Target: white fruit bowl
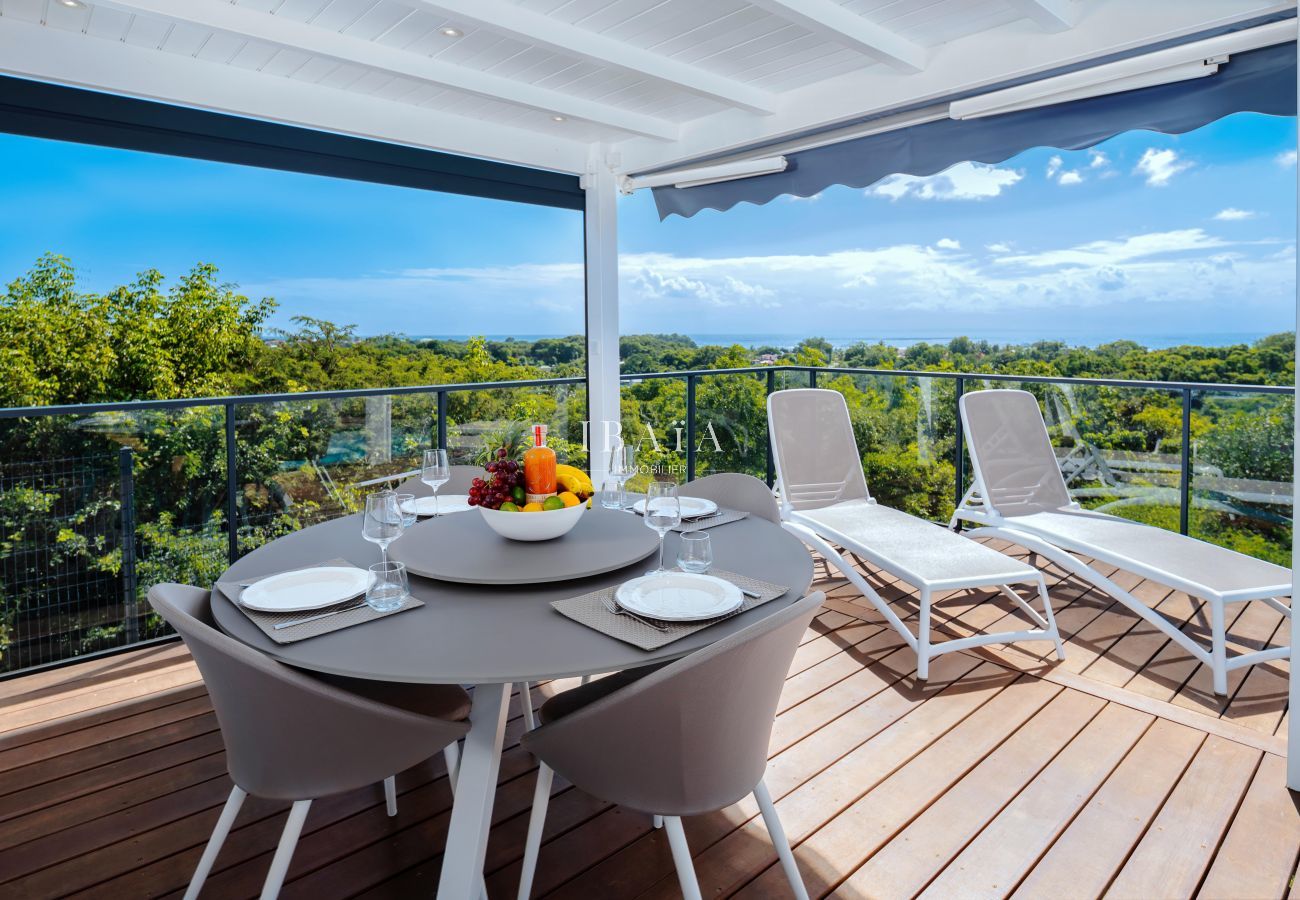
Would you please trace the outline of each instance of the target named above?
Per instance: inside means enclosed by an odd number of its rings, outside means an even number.
[[[504,512],[481,506],[478,508],[487,524],[498,534],[508,539],[520,541],[544,541],[561,537],[575,527],[586,508],[585,503],[563,509],[535,512]]]

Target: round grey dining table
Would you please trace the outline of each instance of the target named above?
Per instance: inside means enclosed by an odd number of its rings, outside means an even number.
[[[805,595],[812,579],[812,558],[802,542],[771,522],[752,516],[710,530],[715,567],[790,587],[783,596],[649,653],[568,619],[550,607],[550,602],[622,583],[653,566],[654,556],[621,569],[585,578],[536,584],[486,585],[453,583],[411,576],[411,592],[424,606],[291,644],[274,644],[219,591],[212,592],[214,620],[224,632],[284,663],[312,671],[384,681],[473,685],[474,693],[470,730],[465,739],[438,893],[441,899],[472,900],[479,895],[510,694],[515,683],[526,689],[528,682],[630,669],[684,656],[751,625]],[[355,515],[319,524],[277,539],[240,558],[219,580],[224,582],[244,580],[341,558],[361,567],[380,561],[378,549],[361,537],[361,516]],[[675,559],[677,534],[666,537],[665,560]],[[594,508],[589,516],[624,516],[629,514]],[[479,515],[471,510],[445,517],[449,527],[461,516]]]

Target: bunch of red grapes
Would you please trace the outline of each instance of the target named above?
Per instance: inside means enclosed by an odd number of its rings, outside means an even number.
[[[489,475],[489,479],[477,478],[473,479],[469,492],[468,504],[479,505],[498,510],[502,503],[515,500],[512,489],[523,484],[523,468],[518,462],[505,458],[509,455],[505,448],[499,448],[496,453],[497,459],[488,462],[485,467]]]

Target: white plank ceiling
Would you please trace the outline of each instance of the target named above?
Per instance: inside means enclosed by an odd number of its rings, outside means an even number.
[[[577,173],[599,160],[621,171],[640,171],[774,140],[1089,59],[1288,9],[1294,0],[804,0],[85,0],[0,0],[0,71],[387,140]]]

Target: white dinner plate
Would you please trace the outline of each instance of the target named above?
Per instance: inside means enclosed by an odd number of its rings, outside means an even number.
[[[259,580],[242,591],[238,602],[251,609],[266,612],[285,612],[309,610],[335,605],[364,594],[369,584],[370,574],[366,570],[351,566],[322,566],[282,573]]]
[[[740,589],[732,583],[713,576],[670,571],[658,574],[649,574],[624,583],[617,589],[616,598],[619,605],[630,612],[653,619],[664,621],[693,621],[712,618],[732,612],[743,605],[744,597]]]
[[[682,520],[697,518],[714,514],[718,509],[717,504],[710,500],[685,496],[678,496]],[[639,500],[633,505],[633,509],[640,515],[644,515],[646,502],[644,498]]]
[[[466,511],[472,508],[469,504],[467,495],[441,495],[438,500],[436,509],[442,514],[447,514]],[[414,506],[416,515],[420,517],[432,517],[435,513],[435,499],[431,496],[423,496],[403,504],[403,512],[410,513],[410,506]]]

